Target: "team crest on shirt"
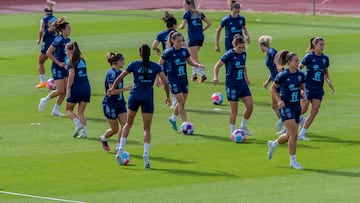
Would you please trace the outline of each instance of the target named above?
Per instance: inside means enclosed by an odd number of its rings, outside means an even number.
[[[184,51],[182,51],[183,56],[186,56],[186,52]]]
[[[323,64],[326,64],[327,61],[328,60],[324,59],[322,60]]]
[[[298,80],[298,81],[302,81],[302,76],[300,75],[297,76]]]
[[[243,20],[241,20],[243,19],[239,20],[239,24],[242,25],[243,24]]]

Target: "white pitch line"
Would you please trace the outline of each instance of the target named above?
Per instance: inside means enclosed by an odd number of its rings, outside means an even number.
[[[26,197],[38,199],[41,199],[55,201],[65,202],[76,203],[86,203],[84,202],[76,201],[72,200],[68,200],[56,198],[46,197],[32,195],[26,194],[17,193],[4,191],[0,191],[0,193],[10,195]]]

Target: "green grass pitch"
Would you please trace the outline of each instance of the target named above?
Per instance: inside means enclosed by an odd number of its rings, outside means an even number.
[[[138,49],[143,42],[151,45],[158,32],[166,28],[161,21],[162,11],[112,11],[57,13],[58,17],[66,15],[72,26],[71,40],[78,42],[87,62],[92,91],[91,103],[87,106],[86,113],[88,121],[88,140],[72,139],[73,124],[68,117],[50,117],[50,112],[55,100],[48,102],[44,112],[38,112],[37,107],[40,98],[48,94],[49,90],[45,89],[38,90],[33,87],[38,83],[37,62],[39,47],[35,44],[41,14],[0,15],[0,191],[5,191],[85,202],[357,202],[359,198],[360,182],[360,136],[360,84],[359,79],[360,27],[358,18],[323,16],[311,16],[287,14],[245,13],[252,42],[248,48],[247,64],[255,108],[248,126],[254,135],[241,144],[234,144],[229,138],[229,106],[226,100],[222,106],[214,106],[210,101],[211,94],[219,91],[224,93],[224,66],[221,70],[220,84],[215,86],[211,83],[214,65],[221,55],[214,51],[215,30],[220,20],[227,13],[204,11],[213,24],[206,32],[205,44],[200,52],[200,60],[206,67],[207,81],[202,84],[190,81],[190,92],[186,107],[189,120],[195,124],[195,136],[186,136],[173,132],[167,119],[171,112],[164,102],[164,91],[155,87],[155,112],[152,127],[152,138],[150,156],[153,167],[149,170],[144,169],[142,158],[143,147],[142,122],[139,114],[130,133],[126,149],[131,155],[130,166],[118,166],[112,153],[106,153],[97,139],[109,126],[102,113],[101,102],[103,97],[105,72],[109,67],[105,59],[105,51],[116,51],[124,54],[128,63],[139,58]],[[279,147],[274,154],[273,160],[269,161],[266,156],[266,142],[277,137],[275,130],[276,117],[271,108],[270,92],[261,87],[268,74],[265,64],[265,55],[257,48],[257,38],[264,33],[273,37],[272,48],[296,51],[302,59],[310,37],[321,36],[326,40],[325,53],[329,55],[331,62],[329,70],[336,91],[333,95],[325,85],[325,96],[319,114],[308,132],[310,141],[298,141],[297,158],[306,170],[298,171],[289,169],[289,159],[286,145]],[[49,202],[45,200],[8,195],[0,193],[0,202]],[[243,104],[239,103],[238,127],[241,120]],[[46,64],[46,75],[50,77],[50,60]],[[116,140],[115,136],[109,141],[113,152]],[[125,78],[125,84],[132,84],[132,76]],[[159,57],[152,51],[152,60],[157,61]],[[182,12],[174,12],[180,21]],[[64,103],[61,110],[65,113]]]

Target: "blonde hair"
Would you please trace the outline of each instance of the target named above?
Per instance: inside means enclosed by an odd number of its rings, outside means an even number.
[[[55,8],[56,2],[55,1],[47,0],[46,2],[48,9],[52,10],[53,8],[54,6]]]
[[[200,16],[200,12],[196,9],[195,0],[185,0],[186,4],[188,4],[190,7],[190,9],[189,9],[193,18],[194,17]]]
[[[260,36],[258,40],[258,43],[264,45],[266,47],[270,47],[270,42],[272,41],[272,37],[268,35],[262,35],[264,36]]]

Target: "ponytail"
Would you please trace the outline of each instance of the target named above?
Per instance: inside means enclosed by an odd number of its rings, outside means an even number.
[[[149,76],[150,59],[150,48],[147,44],[143,44],[140,48],[140,55],[142,58],[142,73],[145,80],[147,80]]]
[[[167,28],[173,28],[175,24],[176,25],[177,25],[177,21],[175,17],[167,11],[165,11],[165,13],[163,17],[161,18],[166,24]]]
[[[190,9],[189,9],[191,13],[191,16],[195,18],[200,16],[200,12],[196,9],[195,2],[195,0],[185,0],[185,2],[188,6],[189,4]]]
[[[82,54],[80,50],[77,42],[75,40],[74,42],[70,42],[67,44],[66,45],[66,49],[72,50],[73,52],[72,56],[69,57],[69,65],[73,66],[74,68],[75,66],[75,64],[79,63],[80,59],[82,58]]]
[[[111,66],[119,61],[120,61],[124,60],[124,56],[122,54],[118,53],[111,52],[107,52],[106,57],[106,58],[108,62]]]
[[[320,41],[324,41],[324,39],[320,37],[312,37],[310,40],[310,42],[309,46],[306,50],[307,53],[312,52],[314,49],[316,44]]]

